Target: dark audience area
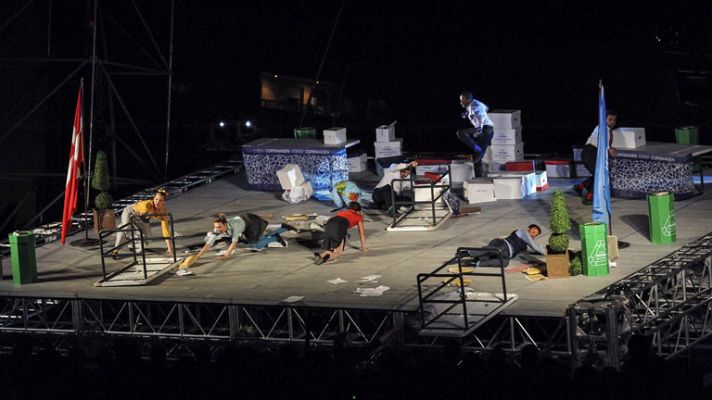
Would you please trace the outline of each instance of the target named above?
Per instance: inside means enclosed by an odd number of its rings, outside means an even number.
[[[200,398],[249,399],[578,399],[710,399],[710,362],[682,358],[666,362],[652,354],[648,338],[633,336],[628,344],[628,351],[620,370],[608,367],[596,357],[586,357],[573,369],[568,358],[555,358],[540,352],[535,345],[527,345],[518,352],[505,352],[503,348],[481,353],[463,350],[455,341],[436,348],[391,347],[375,352],[369,347],[305,347],[300,345],[228,346],[211,347],[209,343],[175,347],[176,342],[138,342],[127,338],[77,346],[69,339],[17,336],[3,344],[0,360],[0,379],[2,383],[2,399],[90,398],[95,399],[196,399]]]

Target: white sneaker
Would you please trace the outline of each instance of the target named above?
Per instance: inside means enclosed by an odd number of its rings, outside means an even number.
[[[187,269],[179,269],[176,271],[176,275],[180,276],[193,275],[193,272]]]

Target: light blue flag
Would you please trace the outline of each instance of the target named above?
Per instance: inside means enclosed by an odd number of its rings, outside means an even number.
[[[608,144],[609,140],[608,135],[607,119],[604,90],[602,82],[600,84],[598,122],[598,131],[597,154],[596,164],[594,176],[592,221],[605,223],[610,233],[610,220],[611,208],[610,191],[608,167]]]

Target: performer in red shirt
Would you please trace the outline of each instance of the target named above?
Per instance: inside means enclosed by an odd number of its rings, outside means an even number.
[[[351,228],[357,225],[359,233],[361,246],[361,251],[367,252],[365,241],[365,230],[363,222],[363,217],[361,213],[361,205],[357,202],[350,202],[348,206],[348,210],[338,212],[328,220],[324,227],[325,235],[322,244],[322,252],[315,253],[317,266],[329,261],[336,261],[342,255],[345,248],[347,231]]]

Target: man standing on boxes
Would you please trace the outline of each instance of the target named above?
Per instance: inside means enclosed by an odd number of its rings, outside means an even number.
[[[583,201],[584,205],[593,205],[593,193],[592,189],[594,181],[596,161],[597,159],[597,147],[599,130],[598,126],[596,126],[587,141],[581,155],[582,162],[591,175],[580,183],[574,186],[574,191],[581,196],[586,191]],[[616,149],[612,147],[613,137],[612,131],[617,122],[617,113],[609,108],[606,112],[606,121],[608,132],[608,157],[615,157],[617,154]]]
[[[469,120],[474,128],[461,129],[457,131],[457,138],[473,150],[473,160],[475,163],[475,173],[476,177],[483,177],[482,159],[488,147],[491,143],[494,132],[494,125],[487,113],[489,109],[485,104],[473,98],[473,94],[464,90],[459,96],[461,105],[465,110],[461,117]]]

